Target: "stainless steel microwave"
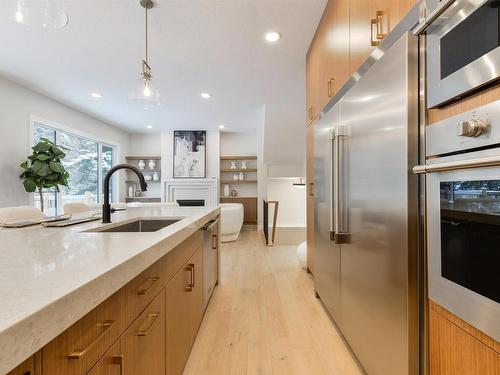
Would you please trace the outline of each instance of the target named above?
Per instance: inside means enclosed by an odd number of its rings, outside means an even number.
[[[500,0],[456,0],[427,28],[427,85],[428,93],[427,102],[429,108],[441,106],[500,78]]]
[[[431,125],[426,128],[426,153],[427,161],[425,165],[414,168],[415,173],[427,173],[426,183],[428,268],[428,293],[430,298],[476,328],[500,342],[500,100],[469,112],[464,113]]]

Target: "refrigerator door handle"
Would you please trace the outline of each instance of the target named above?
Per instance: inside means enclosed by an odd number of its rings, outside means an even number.
[[[335,242],[339,244],[348,243],[350,242],[350,234],[348,229],[347,210],[347,190],[346,186],[347,180],[346,172],[345,147],[345,141],[348,134],[348,130],[346,126],[342,125],[338,125],[334,143],[334,155],[336,162],[335,172],[336,180],[334,185],[336,206],[335,213],[335,221],[336,225],[334,237]]]
[[[334,128],[330,132],[330,167],[331,171],[330,192],[332,203],[331,216],[331,220],[330,241],[336,241],[335,234],[339,232],[338,223],[338,214],[339,210],[338,203],[338,183],[339,179],[338,170],[338,140],[335,133]]]

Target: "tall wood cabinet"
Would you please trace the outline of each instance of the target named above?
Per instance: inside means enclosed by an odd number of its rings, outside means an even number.
[[[314,125],[310,125],[307,129],[307,151],[306,174],[306,186],[307,192],[306,205],[307,209],[306,216],[307,225],[306,230],[307,256],[307,268],[309,272],[314,273],[314,266],[313,262],[314,258],[314,217],[315,213],[314,204]]]
[[[307,135],[307,164],[306,180],[308,188],[307,203],[307,244],[308,250],[307,261],[308,269],[313,272],[312,260],[314,256],[314,195],[313,129],[315,121],[320,113],[331,98],[339,91],[349,78],[369,56],[376,47],[416,3],[416,0],[329,0],[327,4],[308,51],[306,58],[306,109],[308,130]]]

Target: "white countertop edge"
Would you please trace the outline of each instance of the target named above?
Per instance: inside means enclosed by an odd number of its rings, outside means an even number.
[[[78,288],[47,305],[43,308],[9,326],[0,333],[0,375],[9,372],[43,347],[133,279],[142,272],[172,250],[199,229],[210,220],[216,217],[221,210],[214,206],[213,210],[198,218],[192,222],[188,221],[178,231],[163,238],[158,242],[120,264],[108,270],[89,282],[82,285]]]

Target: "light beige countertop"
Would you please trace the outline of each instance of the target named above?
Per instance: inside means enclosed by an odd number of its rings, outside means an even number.
[[[220,213],[218,207],[180,207],[176,208],[148,207],[144,208],[132,208],[112,214],[113,224],[105,224],[95,221],[63,228],[45,228],[39,225],[20,229],[0,229],[0,374],[7,372],[37,351],[167,253]],[[156,232],[142,233],[81,233],[95,227],[112,225],[140,217],[163,217],[183,219]]]

